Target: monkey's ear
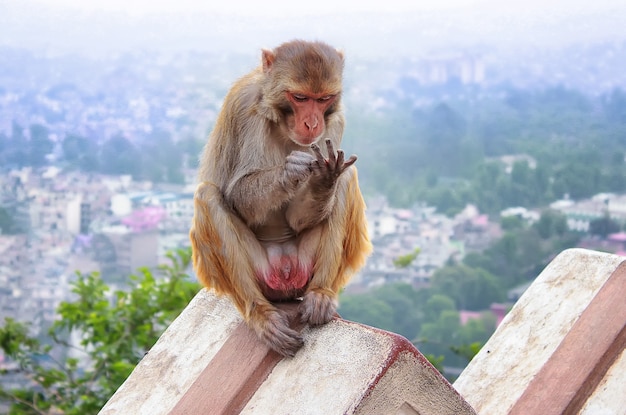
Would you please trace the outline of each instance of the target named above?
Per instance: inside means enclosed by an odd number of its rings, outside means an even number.
[[[271,70],[272,65],[275,59],[275,54],[270,50],[266,49],[262,49],[262,62],[263,70],[266,74],[267,73]]]

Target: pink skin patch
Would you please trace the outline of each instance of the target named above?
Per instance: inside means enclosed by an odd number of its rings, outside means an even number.
[[[291,292],[295,290],[298,290],[303,287],[308,283],[310,276],[310,271],[305,267],[298,266],[294,269],[292,269],[287,273],[284,268],[280,269],[273,268],[268,275],[264,276],[264,279],[269,288],[278,291]]]
[[[258,276],[262,286],[265,295],[271,300],[279,300],[296,298],[302,294],[311,277],[313,267],[311,263],[301,263],[298,257],[296,246],[291,244],[273,244],[266,246],[268,255],[269,265],[269,269],[264,272],[262,271]]]

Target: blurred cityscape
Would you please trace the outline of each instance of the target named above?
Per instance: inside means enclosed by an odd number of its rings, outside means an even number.
[[[174,54],[126,53],[107,60],[70,56],[46,56],[26,50],[1,48],[0,59],[0,151],[4,154],[0,180],[0,206],[14,223],[14,232],[0,231],[0,314],[34,322],[41,328],[52,320],[58,302],[69,298],[68,283],[76,272],[100,271],[110,282],[119,283],[142,266],[153,267],[166,261],[166,251],[189,245],[187,234],[193,213],[193,192],[195,184],[195,157],[208,133],[230,82],[253,66],[256,58],[193,52]],[[626,66],[626,43],[615,42],[571,47],[555,52],[537,51],[512,59],[484,51],[406,57],[391,63],[354,60],[347,69],[345,98],[350,122],[350,110],[374,114],[410,98],[417,108],[447,98],[462,102],[466,98],[502,94],[503,84],[535,90],[550,85],[560,85],[597,95],[626,85],[626,74],[618,69]],[[427,285],[431,274],[452,258],[461,259],[467,251],[480,251],[503,234],[496,218],[491,218],[471,204],[451,218],[422,202],[405,210],[390,206],[385,197],[370,193],[368,198],[370,230],[376,249],[362,273],[354,281],[348,290],[364,290],[386,282],[405,281],[417,286]],[[176,181],[140,180],[128,174],[107,174],[75,166],[68,156],[68,137],[82,137],[101,146],[119,136],[141,149],[158,135],[175,144],[188,140],[196,144],[178,160]],[[606,203],[564,201],[555,206],[568,215],[572,228],[587,231],[590,221],[605,214]],[[34,134],[43,134],[51,146],[40,165],[28,166],[27,155],[16,150],[35,140]],[[397,257],[411,252],[418,246],[421,252],[409,268],[399,268],[393,264]],[[508,213],[537,221],[539,213],[521,207]],[[610,208],[623,218],[623,198],[611,197]],[[357,139],[348,136],[349,151],[362,152]],[[101,163],[112,165],[120,155],[113,149],[111,159]],[[512,163],[505,157],[499,158],[503,164]],[[129,159],[130,164],[140,163],[139,159]]]

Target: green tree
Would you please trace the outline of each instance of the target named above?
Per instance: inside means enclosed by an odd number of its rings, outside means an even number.
[[[545,209],[542,213],[538,222],[533,225],[543,239],[547,239],[554,236],[561,237],[567,230],[567,219],[565,215],[557,211],[549,209]]]
[[[545,265],[544,261],[553,253],[550,246],[546,247],[536,229],[531,227],[512,232],[507,232],[487,249],[483,253],[484,258],[479,261],[477,257],[473,256],[467,259],[480,264],[493,275],[497,275],[503,289],[507,289],[536,276],[536,268],[537,264]]]
[[[10,143],[9,139],[4,133],[0,133],[0,165],[5,166],[8,164],[10,148]]]
[[[495,214],[504,208],[503,196],[499,190],[503,182],[508,183],[508,178],[501,163],[492,161],[479,163],[475,168],[472,175],[470,189],[471,201],[483,212],[491,214]]]
[[[458,309],[481,310],[488,308],[491,303],[501,301],[504,296],[503,290],[500,281],[491,273],[481,268],[473,268],[464,264],[456,264],[452,265],[447,265],[435,272],[431,279],[431,288],[432,292],[448,296],[454,300]]]
[[[75,134],[68,134],[63,141],[62,145],[63,153],[65,161],[75,168],[85,171],[99,171],[99,166],[98,153],[99,149],[95,141]]]
[[[13,234],[18,231],[17,227],[12,217],[8,211],[0,205],[0,234]]]
[[[420,252],[420,248],[415,248],[413,251],[407,254],[399,256],[393,260],[393,263],[396,268],[405,268],[409,266],[416,259]]]
[[[61,303],[58,309],[59,318],[53,324],[49,332],[49,338],[45,342],[28,334],[28,324],[6,319],[0,330],[0,345],[6,356],[19,364],[19,372],[31,383],[27,389],[0,389],[0,400],[10,405],[10,414],[41,414],[62,413],[70,415],[83,415],[96,414],[126,378],[146,352],[151,348],[162,332],[189,302],[199,289],[198,284],[190,281],[185,273],[190,261],[190,250],[179,250],[174,254],[168,254],[172,264],[160,266],[160,272],[165,275],[158,279],[147,269],[141,269],[139,275],[130,277],[129,290],[112,292],[96,273],[84,275],[79,273],[72,285],[76,300]],[[76,345],[70,345],[68,340],[72,333],[79,334],[80,343],[79,347],[85,358],[80,360],[67,352]]]
[[[426,302],[430,294],[425,290],[416,290],[411,285],[404,283],[395,283],[384,285],[366,293],[354,294],[342,294],[338,312],[343,318],[369,325],[385,330],[397,333],[410,339],[415,336],[424,318],[422,303]]]
[[[11,138],[8,143],[7,150],[7,159],[13,164],[18,167],[21,167],[29,165],[29,154],[25,145],[27,141],[25,136],[23,127],[13,120]]]
[[[500,224],[501,228],[505,231],[512,231],[518,229],[524,228],[526,222],[520,216],[516,215],[512,215],[508,216],[500,217]]]
[[[338,312],[343,318],[390,331],[394,324],[393,317],[393,310],[390,305],[370,294],[360,294],[356,295],[348,295],[342,296]]]
[[[38,124],[34,124],[30,126],[30,138],[28,146],[29,159],[30,165],[35,167],[42,166],[47,164],[46,156],[53,152],[54,144],[49,137],[49,131],[45,126]]]
[[[589,197],[602,190],[602,179],[600,165],[600,161],[594,160],[590,160],[586,162],[582,160],[569,160],[566,165],[556,171],[553,185],[554,193],[559,197],[565,194],[569,194],[574,199],[580,199]]]
[[[459,334],[461,327],[459,313],[455,310],[443,310],[436,320],[429,322],[423,324],[416,341],[422,353],[437,356],[444,356],[444,362],[448,365],[455,365],[460,366],[464,363],[451,351],[451,346],[459,343]]]
[[[120,175],[129,174],[134,177],[138,177],[141,171],[141,153],[137,147],[126,138],[120,135],[116,135],[105,142],[102,147],[100,161],[103,173]]]
[[[437,360],[441,367],[444,365],[463,368],[473,358],[490,336],[495,326],[495,317],[486,313],[478,319],[470,319],[462,326],[460,319],[460,314],[455,310],[443,309],[436,319],[423,324],[416,341],[421,352],[430,357],[437,356]]]
[[[154,182],[183,183],[184,179],[181,169],[183,165],[183,148],[175,144],[171,136],[167,131],[157,130],[151,134],[148,141],[143,144],[142,148],[143,164],[142,162],[143,169],[142,173],[145,178]]]
[[[440,294],[433,294],[427,301],[424,307],[424,312],[426,321],[434,321],[440,316],[442,312],[447,311],[455,311],[456,307],[455,303],[453,299],[446,295]]]
[[[621,124],[622,126],[626,126],[626,92],[619,88],[615,88],[608,96],[604,98],[604,111],[608,119],[613,122],[617,124]]]
[[[186,167],[193,168],[197,168],[199,163],[200,156],[202,152],[203,147],[205,143],[205,140],[200,140],[194,137],[187,137],[180,140],[177,144],[182,150],[184,158],[186,162]]]
[[[424,136],[426,148],[431,158],[430,163],[435,163],[444,175],[457,175],[462,173],[467,163],[465,156],[466,152],[459,150],[463,143],[467,127],[467,123],[463,116],[453,109],[447,103],[438,103],[427,116],[426,126],[426,130],[423,135]]]
[[[410,339],[413,337],[423,321],[423,314],[421,304],[423,294],[413,288],[410,284],[402,283],[396,283],[394,284],[386,284],[375,290],[372,294],[378,299],[384,302],[391,308],[392,314],[392,320],[391,325],[382,328],[402,335]]]
[[[608,175],[606,180],[608,188],[609,189],[614,192],[624,192],[626,189],[626,169],[625,156],[623,151],[615,151],[610,157],[610,161]]]
[[[589,233],[593,235],[597,235],[606,238],[609,234],[618,232],[620,229],[620,225],[608,216],[608,215],[604,215],[603,217],[596,219],[592,220],[589,225]]]

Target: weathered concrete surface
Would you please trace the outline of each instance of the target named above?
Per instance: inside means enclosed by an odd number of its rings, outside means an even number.
[[[404,337],[337,318],[322,327],[303,329],[305,345],[293,358],[282,358],[262,345],[245,325],[241,324],[241,318],[228,300],[217,297],[210,291],[202,290],[166,332],[102,410],[100,414],[168,414],[173,415],[211,413],[276,414],[389,414],[452,415],[475,414],[473,410],[454,389]]]
[[[130,376],[99,413],[103,415],[118,415],[123,414],[144,415],[167,414],[175,407],[181,397],[189,388],[198,376],[217,353],[241,321],[240,315],[231,302],[224,298],[219,298],[203,290],[195,297],[181,314],[168,328],[149,352],[137,366]]]
[[[612,365],[602,380],[586,399],[586,406],[582,408],[583,413],[624,414],[624,385],[626,381],[626,372],[623,353],[617,358],[597,356],[598,353],[610,354],[623,349],[624,329],[626,323],[625,302],[615,295],[616,287],[621,292],[626,285],[626,273],[620,265],[626,259],[618,256],[573,248],[563,252],[548,265],[513,308],[491,338],[463,372],[454,385],[477,412],[493,415],[517,412],[522,405],[520,399],[528,404],[542,405],[546,413],[551,413],[548,409],[564,408],[566,413],[572,413],[561,402],[559,407],[550,401],[550,391],[570,394],[569,399],[579,399],[568,388],[568,371],[572,372],[572,380],[581,374],[572,358],[576,358],[581,366],[591,360]],[[594,349],[594,341],[575,343],[572,339],[600,339],[604,334],[603,329],[612,329],[611,337],[603,340],[607,349]],[[524,395],[530,385],[548,398]],[[547,385],[551,381],[550,372],[564,379],[560,385]],[[576,387],[589,387],[583,383],[595,373],[590,369]],[[610,300],[610,308],[600,301],[593,302],[596,296]],[[608,280],[611,286],[603,289]],[[542,378],[542,382],[531,382]],[[588,324],[595,321],[598,325]]]
[[[626,414],[626,350],[624,350],[618,359],[604,377],[594,393],[581,410],[580,415],[599,415]]]
[[[344,320],[335,320],[322,327],[305,330],[305,347],[292,359],[283,359],[275,368],[243,410],[241,414],[353,414],[368,415],[397,413],[403,405],[423,415],[470,414],[474,412],[422,355],[407,340],[396,335]]]

